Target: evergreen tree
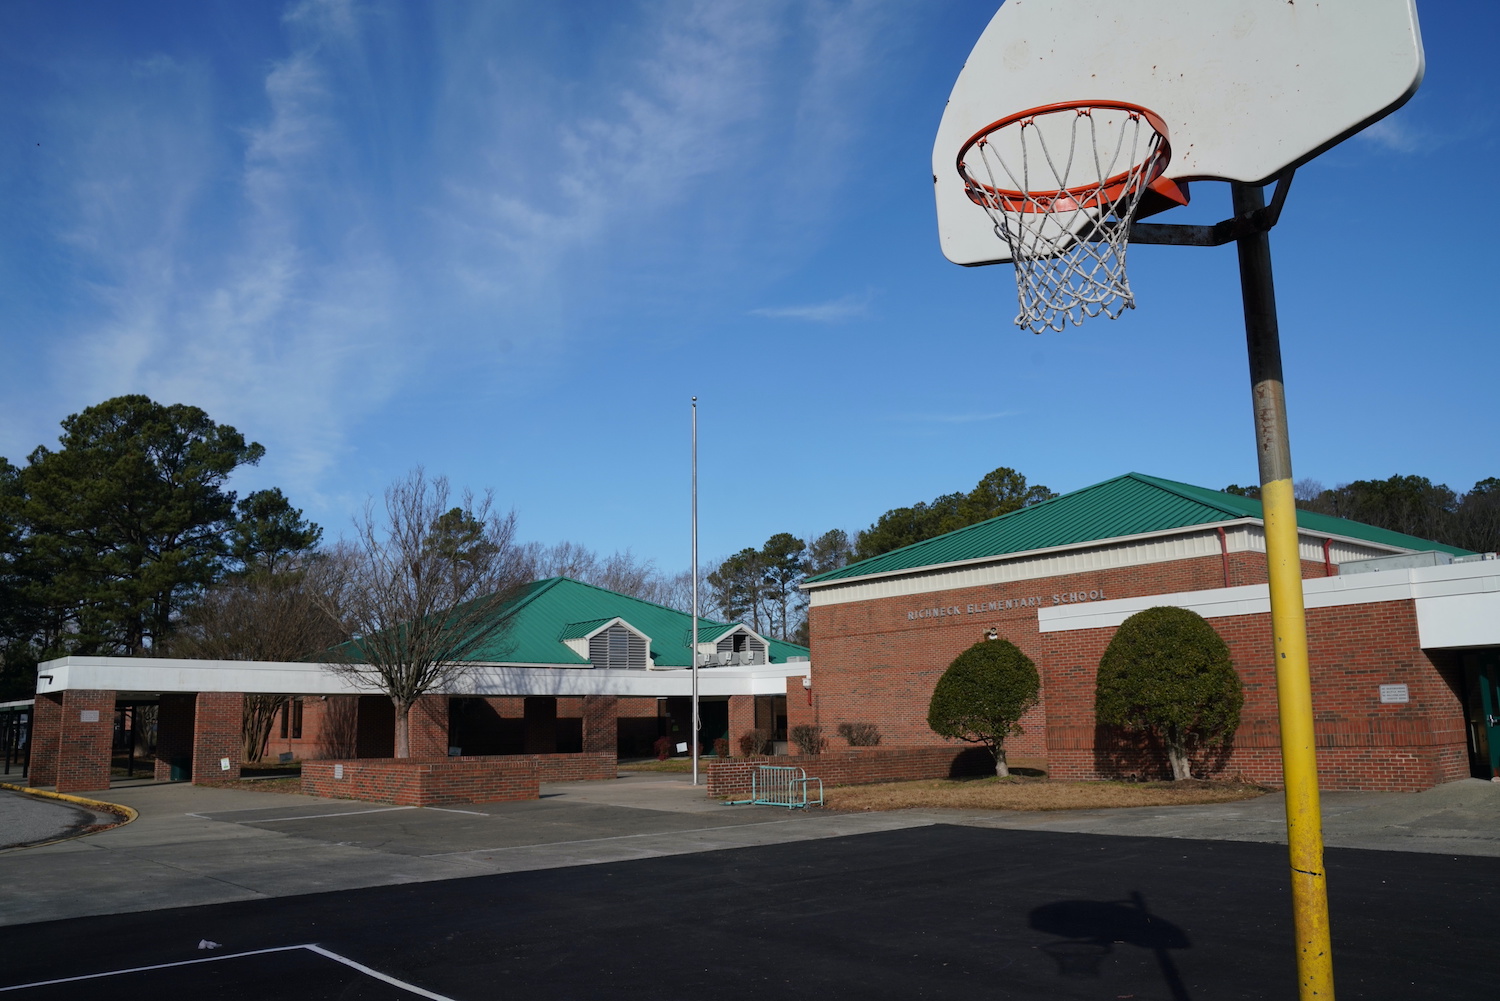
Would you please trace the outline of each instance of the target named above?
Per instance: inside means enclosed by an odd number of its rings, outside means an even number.
[[[958,656],[939,679],[930,701],[928,719],[930,729],[942,736],[982,744],[994,755],[997,775],[1003,777],[1009,774],[1004,747],[1005,738],[1021,731],[1020,720],[1039,701],[1040,681],[1036,666],[1015,644],[1003,639],[980,641]]]
[[[1189,610],[1165,605],[1137,612],[1120,625],[1101,659],[1096,680],[1096,718],[1099,723],[1153,735],[1166,749],[1174,779],[1191,778],[1189,754],[1196,747],[1222,745],[1237,730],[1243,701],[1243,689],[1224,641],[1203,617]]]
[[[247,441],[231,426],[216,424],[199,408],[183,405],[163,406],[140,394],[112,399],[64,419],[60,450],[36,449],[21,474],[21,519],[26,527],[29,568],[25,600],[49,610],[50,620],[42,624],[43,657],[66,653],[141,654],[166,635],[181,604],[219,576],[227,552],[226,535],[234,519],[235,494],[224,487],[234,469],[260,461],[263,447]]]

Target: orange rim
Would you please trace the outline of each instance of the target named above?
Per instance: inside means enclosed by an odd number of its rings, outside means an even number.
[[[1170,160],[1171,149],[1166,124],[1157,114],[1141,106],[1119,101],[1068,101],[1041,106],[1010,115],[982,128],[963,144],[956,159],[957,170],[964,181],[966,194],[975,204],[1008,212],[1039,213],[1101,207],[1115,203],[1131,186],[1154,187]],[[970,176],[964,161],[969,151],[1003,128],[1020,123],[1023,127],[1038,116],[1072,110],[1080,116],[1088,115],[1095,109],[1122,110],[1144,119],[1160,138],[1154,152],[1141,164],[1099,182],[1061,189],[1046,189],[1032,192],[992,187]],[[1151,163],[1149,175],[1136,173],[1144,163]]]

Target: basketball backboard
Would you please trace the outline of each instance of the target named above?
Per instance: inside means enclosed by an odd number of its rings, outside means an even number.
[[[1123,101],[1151,110],[1166,123],[1172,156],[1163,176],[1178,182],[1211,179],[1261,184],[1307,161],[1404,104],[1421,83],[1424,63],[1414,0],[1006,0],[976,43],[953,89],[939,127],[932,159],[941,246],[947,259],[966,266],[1009,261],[1008,245],[996,237],[992,219],[968,197],[956,165],[959,150],[978,131],[1010,114],[1060,102]]]

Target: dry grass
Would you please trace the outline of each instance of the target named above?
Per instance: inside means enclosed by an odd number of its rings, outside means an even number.
[[[831,788],[825,794],[826,808],[850,811],[874,811],[943,808],[979,810],[1050,811],[1220,803],[1254,798],[1272,791],[1267,788],[1243,782],[1214,782],[1195,780],[1176,782],[1068,782],[1012,775],[1008,778],[941,779]]]
[[[617,768],[621,771],[632,771],[678,773],[690,773],[692,769],[691,757],[674,758],[662,761],[654,760],[629,760],[620,762]],[[700,773],[705,771],[709,762],[721,760],[714,756],[704,755],[699,758]]]
[[[300,776],[280,778],[261,778],[243,779],[222,783],[222,787],[240,789],[259,792],[286,793],[296,794],[302,792]]]

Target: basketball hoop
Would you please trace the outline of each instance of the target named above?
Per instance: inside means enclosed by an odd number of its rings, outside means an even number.
[[[975,133],[960,149],[956,163],[968,197],[989,215],[996,235],[1007,243],[1015,266],[1020,310],[1014,322],[1023,329],[1062,331],[1067,322],[1080,325],[1084,318],[1103,314],[1112,319],[1135,305],[1124,267],[1130,227],[1147,189],[1176,204],[1186,204],[1186,195],[1163,174],[1172,156],[1166,126],[1158,115],[1138,105],[1113,101],[1063,102],[1034,108],[998,120]]]

